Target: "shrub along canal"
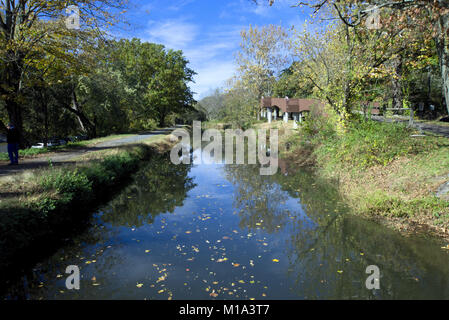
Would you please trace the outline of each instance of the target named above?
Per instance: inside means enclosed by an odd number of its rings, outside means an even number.
[[[149,161],[148,165],[136,174],[133,182],[109,203],[93,216],[85,231],[51,256],[39,263],[8,288],[3,298],[59,299],[290,299],[449,298],[449,251],[442,248],[445,244],[439,240],[414,236],[406,237],[382,226],[350,214],[332,184],[315,177],[312,172],[288,169],[288,164],[281,162],[279,172],[273,176],[260,176],[258,166],[246,165],[173,165],[168,157],[158,156]],[[68,265],[79,265],[81,277],[80,290],[68,290],[65,284],[67,275],[65,271]],[[368,290],[364,284],[367,278],[366,267],[376,265],[380,270],[380,290]]]

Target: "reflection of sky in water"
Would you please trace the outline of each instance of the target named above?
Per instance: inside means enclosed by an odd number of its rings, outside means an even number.
[[[138,184],[129,187],[118,197],[105,207],[104,213],[96,216],[96,223],[84,234],[75,239],[73,245],[63,248],[47,261],[42,262],[27,278],[25,289],[28,297],[35,299],[236,299],[369,298],[447,297],[448,255],[440,249],[440,244],[413,238],[406,239],[391,231],[369,222],[342,214],[346,210],[335,198],[335,190],[306,173],[260,177],[257,166],[192,165],[188,174],[195,186],[184,194],[172,212],[149,212],[145,206],[132,209],[132,201],[148,200],[150,204],[167,196],[168,187],[164,183],[185,182],[187,172],[178,167],[151,164],[146,175],[160,181],[160,185],[147,190],[145,174]],[[374,263],[382,269],[381,290],[373,294],[365,288],[365,267]],[[81,266],[81,291],[68,291],[65,287],[65,267],[72,264]],[[139,228],[121,220],[131,212],[153,215],[153,224],[143,223]],[[24,290],[15,288],[15,295],[22,295]]]

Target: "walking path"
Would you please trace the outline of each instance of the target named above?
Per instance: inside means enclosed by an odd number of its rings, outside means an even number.
[[[441,135],[446,137],[449,138],[449,126],[446,126],[428,123],[422,122],[414,122],[412,126],[419,130],[431,132],[435,134]],[[379,121],[384,122],[382,121],[389,122],[399,122],[408,123],[408,120],[400,119],[385,119],[384,117],[380,116],[372,116],[372,120]]]
[[[66,164],[72,162],[76,162],[74,159],[91,152],[107,149],[129,144],[138,143],[151,137],[159,135],[166,135],[170,133],[179,126],[167,128],[149,132],[134,135],[134,136],[107,141],[95,144],[94,146],[77,149],[72,149],[57,151],[40,155],[35,158],[25,159],[20,161],[19,165],[13,166],[8,166],[6,161],[4,164],[0,164],[0,177],[19,173],[25,170],[46,167],[51,163],[53,165],[57,165]]]

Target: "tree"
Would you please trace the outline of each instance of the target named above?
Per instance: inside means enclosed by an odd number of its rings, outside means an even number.
[[[374,0],[370,1],[354,0],[313,0],[305,2],[299,1],[295,6],[307,6],[313,9],[315,14],[319,12],[332,8],[336,10],[340,19],[349,27],[354,28],[361,26],[368,21],[375,15],[380,14],[380,10],[388,9],[389,16],[381,20],[380,27],[391,32],[392,29],[398,29],[412,31],[416,33],[422,33],[431,32],[435,42],[438,56],[444,97],[446,101],[447,112],[449,113],[449,0],[437,0],[433,1],[413,0]],[[275,0],[269,0],[271,6]],[[352,10],[346,10],[350,6]]]
[[[290,67],[282,71],[274,86],[273,91],[274,96],[280,97],[299,98],[307,98],[313,96],[313,85],[308,81],[300,81],[300,79],[297,79],[294,72],[297,67],[298,62],[294,61]]]
[[[198,102],[201,108],[205,109],[207,113],[207,118],[210,120],[215,120],[220,119],[223,115],[225,104],[225,95],[221,90],[217,88],[213,93],[213,94],[202,99]]]
[[[286,65],[288,61],[288,34],[281,26],[269,25],[260,28],[250,26],[248,30],[241,31],[241,39],[240,50],[237,56],[238,73],[243,86],[250,88],[252,92],[255,92],[253,114],[260,118],[260,100],[262,96],[271,96],[276,77],[279,73]]]
[[[28,70],[35,61],[34,56],[50,48],[57,48],[59,43],[56,39],[60,34],[69,35],[76,39],[77,31],[59,27],[64,23],[60,20],[58,29],[51,23],[44,24],[39,22],[61,18],[66,8],[70,5],[77,5],[79,9],[82,29],[99,30],[99,27],[116,22],[117,13],[124,8],[125,0],[106,0],[96,1],[92,0],[68,1],[17,0],[0,0],[0,60],[0,95],[5,104],[10,121],[16,125],[21,136],[21,144],[24,144],[23,127],[23,110],[22,106],[24,85],[23,81]]]
[[[165,126],[167,116],[174,113],[179,113],[192,108],[194,102],[193,95],[188,85],[189,82],[193,82],[193,77],[195,73],[192,69],[188,68],[188,62],[183,56],[182,51],[168,50],[164,57],[163,63],[161,67],[150,80],[145,97],[147,100],[147,105],[152,107],[156,112],[155,116],[157,117],[159,126]]]

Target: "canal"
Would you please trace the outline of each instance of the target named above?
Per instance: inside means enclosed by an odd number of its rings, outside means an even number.
[[[436,239],[413,236],[407,237],[373,222],[356,217],[346,207],[332,183],[319,179],[311,172],[290,168],[289,163],[282,163],[281,168],[275,176],[260,176],[258,167],[253,165],[173,165],[168,157],[161,156],[154,158],[135,175],[133,182],[111,201],[94,214],[84,231],[50,257],[37,264],[8,289],[4,299],[213,299],[412,299],[449,298],[449,253],[441,248],[447,244]],[[65,284],[67,276],[65,270],[68,265],[78,266],[81,274],[80,290],[68,290]],[[380,271],[380,290],[367,290],[365,283],[367,278],[366,267],[376,265]]]

